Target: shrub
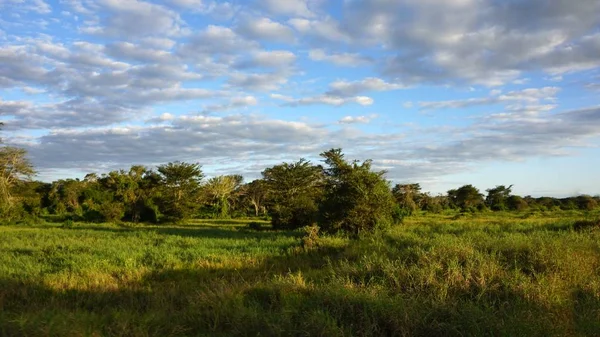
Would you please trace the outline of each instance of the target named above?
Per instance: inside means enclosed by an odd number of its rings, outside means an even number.
[[[101,205],[99,211],[103,216],[105,221],[110,222],[120,221],[124,217],[125,211],[123,205],[119,203],[113,202],[108,202]]]
[[[320,214],[322,229],[331,232],[345,231],[356,236],[365,232],[373,232],[379,229],[389,226],[393,223],[395,203],[389,184],[384,178],[384,172],[372,172],[370,159],[361,163],[355,161],[349,164],[345,159],[340,149],[333,149],[321,154],[329,167],[326,171],[327,178],[325,198],[320,208]]]
[[[74,221],[72,219],[68,219],[64,221],[62,227],[65,228],[72,228],[74,225]]]
[[[573,229],[577,231],[592,230],[600,230],[600,219],[596,219],[598,220],[584,220],[576,221],[573,226]]]
[[[258,231],[262,230],[262,227],[261,223],[255,222],[250,222],[248,225],[249,229]]]
[[[316,224],[312,224],[314,225],[304,227],[304,230],[305,234],[302,239],[302,247],[306,250],[308,250],[314,248],[318,245],[319,235],[319,229],[320,229]]]

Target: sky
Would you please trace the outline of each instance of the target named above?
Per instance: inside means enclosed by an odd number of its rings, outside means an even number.
[[[319,164],[319,153],[332,148],[342,148],[348,159],[372,159],[374,168],[387,171],[387,178],[396,183],[420,183],[425,190],[436,194],[470,183],[483,190],[499,185],[513,185],[515,194],[559,196],[600,193],[600,0],[250,0],[242,1],[182,0],[149,1],[133,0],[0,0],[0,119],[5,125],[1,133],[4,143],[25,148],[43,181],[128,168],[136,163],[151,167],[176,160],[200,163],[206,175],[243,174],[247,181],[258,177],[266,167],[305,158]]]

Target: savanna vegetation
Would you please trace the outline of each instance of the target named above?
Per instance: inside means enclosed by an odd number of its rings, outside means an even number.
[[[206,178],[199,163],[171,162],[152,169],[140,166],[99,175],[92,173],[81,179],[66,179],[48,183],[30,180],[36,174],[24,151],[10,146],[0,148],[0,336],[467,336],[476,335],[509,336],[600,336],[600,198],[585,195],[562,199],[515,196],[511,186],[498,186],[483,193],[469,184],[436,196],[423,192],[418,183],[393,185],[368,161],[348,161],[339,148],[323,152],[321,166],[302,159],[264,169],[262,178],[247,183],[237,174]]]

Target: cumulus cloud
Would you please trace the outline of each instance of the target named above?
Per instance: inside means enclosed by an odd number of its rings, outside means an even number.
[[[258,100],[253,96],[245,96],[243,97],[235,97],[230,99],[227,103],[211,105],[206,106],[204,113],[217,112],[224,111],[241,108],[258,105]]]
[[[236,30],[240,35],[247,37],[251,39],[290,43],[294,42],[296,39],[294,33],[290,27],[265,17],[258,18],[252,17],[246,17],[237,25]]]
[[[290,51],[282,50],[273,50],[271,51],[258,51],[251,54],[248,58],[238,61],[234,66],[239,69],[259,67],[281,69],[286,69],[292,66],[296,59],[296,55]]]
[[[349,81],[336,81],[331,83],[330,86],[329,94],[343,96],[351,96],[356,95],[360,93],[372,91],[388,91],[401,89],[406,87],[403,84],[389,83],[379,78],[370,77],[359,81],[347,82]]]
[[[316,15],[309,9],[309,0],[288,0],[284,1],[276,0],[261,0],[259,4],[263,8],[269,12],[276,15],[281,15],[297,17],[312,17]]]
[[[308,55],[311,60],[316,61],[323,61],[332,63],[339,66],[356,67],[373,63],[373,59],[369,57],[361,55],[357,53],[334,53],[328,54],[325,50],[321,49],[311,49]]]
[[[186,28],[184,23],[179,14],[163,6],[144,1],[134,0],[102,0],[94,4],[102,10],[106,10],[109,14],[104,20],[101,25],[89,25],[81,29],[84,33],[106,35],[116,37],[142,37],[150,35],[159,35],[176,36],[186,33]]]
[[[338,121],[338,123],[343,124],[366,124],[370,123],[373,119],[377,118],[377,115],[370,115],[368,116],[346,116],[342,118]]]
[[[338,96],[322,95],[310,97],[298,98],[298,99],[291,97],[279,94],[272,94],[271,98],[286,102],[282,105],[294,107],[319,104],[323,104],[335,106],[340,106],[345,105],[351,103],[355,103],[364,106],[372,105],[375,101],[371,98],[366,96],[342,97]]]
[[[456,100],[429,102],[419,102],[420,108],[425,110],[430,109],[450,109],[465,108],[477,106],[504,103],[509,103],[516,104],[520,103],[525,104],[539,104],[540,101],[548,101],[552,102],[556,100],[556,96],[561,89],[557,87],[545,87],[541,88],[530,88],[518,91],[512,91],[502,95],[500,91],[492,91],[488,97],[472,98],[460,100]]]

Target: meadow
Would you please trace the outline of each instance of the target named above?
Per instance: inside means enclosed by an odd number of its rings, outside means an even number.
[[[600,336],[600,228],[578,228],[577,221],[599,219],[599,213],[563,212],[529,213],[501,213],[413,216],[389,230],[353,240],[342,235],[322,236],[315,240],[307,240],[303,231],[273,231],[267,222],[250,226],[247,220],[193,220],[181,225],[54,224],[50,223],[0,226],[0,335],[5,336],[533,336]]]

